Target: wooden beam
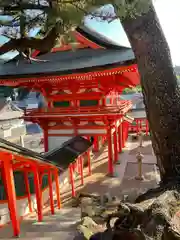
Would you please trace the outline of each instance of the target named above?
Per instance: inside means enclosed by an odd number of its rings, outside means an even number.
[[[2,164],[3,182],[5,182],[6,191],[8,200],[8,206],[10,215],[11,223],[12,221],[13,231],[14,237],[19,237],[20,231],[20,226],[19,222],[17,209],[16,202],[16,195],[14,179],[13,173],[12,162],[12,155],[10,154],[2,154],[2,157],[4,160]]]

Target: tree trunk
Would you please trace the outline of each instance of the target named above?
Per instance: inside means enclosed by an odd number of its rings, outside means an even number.
[[[132,19],[126,19],[122,21],[123,26],[126,32],[137,60],[138,67],[141,77],[141,83],[144,97],[144,101],[151,131],[153,147],[158,160],[158,166],[160,170],[161,178],[163,182],[168,182],[171,180],[179,179],[180,175],[180,104],[180,93],[177,82],[176,76],[173,69],[169,48],[154,8],[152,3],[150,4],[149,11],[142,15]]]
[[[157,189],[153,189],[138,197],[134,204],[120,202],[116,212],[108,217],[107,228],[103,233],[93,235],[89,240],[100,239],[117,240],[121,239],[136,240],[180,240],[180,206],[179,202],[180,198],[180,111],[180,92],[178,88],[177,80],[173,68],[169,48],[163,33],[158,18],[151,2],[148,12],[133,19],[125,19],[122,23],[129,39],[137,60],[138,67],[141,77],[141,83],[144,97],[144,101],[151,131],[153,145],[161,175],[161,184]],[[111,228],[109,220],[114,217],[118,218]]]

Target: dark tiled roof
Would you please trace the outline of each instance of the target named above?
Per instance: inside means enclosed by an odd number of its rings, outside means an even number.
[[[0,150],[8,152],[29,158],[40,163],[49,163],[56,166],[62,171],[64,171],[68,167],[70,163],[74,162],[77,157],[88,150],[91,147],[92,143],[84,138],[79,136],[73,138],[66,142],[58,148],[55,149],[44,154],[41,154],[20,146],[14,143],[8,141],[4,139],[0,138]]]
[[[89,40],[90,40],[95,43],[103,47],[110,49],[121,49],[126,47],[122,46],[116,42],[112,40],[98,32],[86,26],[82,26],[80,27],[79,27],[75,30],[78,32]]]
[[[37,76],[58,75],[64,75],[74,73],[82,72],[82,73],[86,72],[100,69],[105,68],[110,68],[119,66],[129,62],[135,62],[134,52],[130,49],[124,48],[119,49],[81,49],[74,51],[69,51],[50,53],[41,56],[40,59],[48,60],[48,62],[33,62],[32,64],[28,64],[25,60],[20,61],[18,65],[13,61],[0,66],[0,79],[9,79],[21,77]]]
[[[61,147],[62,148],[56,148],[56,149],[44,154],[44,157],[50,161],[51,161],[65,169],[69,166],[70,163],[74,162],[75,159],[82,154],[88,150],[92,145],[92,143],[86,139],[80,136],[77,136],[64,143]]]
[[[44,159],[42,155],[38,153],[28,149],[20,146],[14,143],[8,141],[4,139],[0,138],[0,150],[2,151],[6,151],[11,153],[14,154],[26,157],[36,161],[40,161],[40,162],[44,161]]]

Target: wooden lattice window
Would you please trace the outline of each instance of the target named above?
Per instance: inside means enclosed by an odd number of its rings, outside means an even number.
[[[69,107],[70,106],[70,102],[68,101],[55,101],[54,103],[53,101],[53,106],[58,108],[59,107]]]
[[[80,100],[80,105],[81,107],[86,106],[97,106],[98,104],[98,100]]]

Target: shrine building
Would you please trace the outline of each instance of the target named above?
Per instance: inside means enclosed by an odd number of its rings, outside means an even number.
[[[90,152],[93,144],[94,151],[99,151],[102,144],[107,143],[108,149],[108,166],[107,173],[112,177],[114,173],[114,164],[118,163],[119,158],[119,154],[125,146],[129,130],[132,125],[134,118],[130,111],[132,108],[132,102],[127,100],[121,100],[120,95],[124,88],[129,88],[134,87],[140,83],[140,79],[134,54],[131,48],[121,46],[93,31],[84,27],[85,28],[78,28],[73,33],[76,40],[76,49],[72,51],[72,45],[69,44],[58,47],[54,47],[51,52],[46,54],[36,51],[34,51],[32,56],[47,61],[28,63],[23,59],[17,64],[14,60],[0,66],[0,85],[7,86],[28,88],[29,90],[41,93],[45,100],[45,104],[37,109],[28,109],[22,118],[26,121],[36,123],[42,128],[44,135],[44,154],[38,154],[9,142],[0,138],[0,164],[1,180],[0,184],[4,187],[4,192],[6,195],[0,203],[0,212],[4,212],[4,209],[9,209],[9,213],[4,218],[0,220],[0,225],[6,223],[11,220],[13,227],[14,236],[19,236],[20,232],[19,216],[25,215],[25,211],[21,214],[21,203],[17,197],[18,193],[16,180],[21,175],[24,186],[23,201],[27,201],[30,213],[35,208],[31,205],[33,196],[36,202],[37,215],[38,221],[42,221],[43,217],[43,205],[48,198],[50,202],[51,213],[54,214],[53,188],[56,190],[57,206],[60,209],[60,203],[59,176],[65,169],[69,169],[69,178],[72,190],[72,197],[76,196],[75,190],[74,177],[76,171],[80,176],[82,186],[84,182],[83,173],[83,159],[86,154],[88,161],[88,175],[91,175],[91,165]],[[30,183],[30,179],[33,175],[33,184]],[[34,187],[34,193],[31,188],[32,184]],[[4,200],[7,205],[8,206],[4,206]],[[46,184],[43,183],[45,179]]]
[[[46,152],[57,147],[64,142],[77,135],[94,138],[94,149],[98,151],[102,142],[107,140],[108,148],[108,171],[109,175],[113,175],[113,164],[118,161],[118,152],[120,153],[125,145],[128,134],[129,123],[134,120],[127,115],[132,106],[132,101],[120,100],[119,95],[125,88],[130,88],[139,84],[140,80],[135,57],[131,48],[123,47],[88,29],[84,28],[79,28],[73,33],[76,40],[76,50],[72,51],[71,44],[54,48],[50,53],[44,54],[36,51],[32,55],[47,62],[35,62],[28,64],[25,60],[19,61],[18,65],[13,61],[0,66],[0,84],[5,86],[24,87],[34,91],[40,92],[46,100],[45,106],[35,110],[29,110],[24,114],[24,119],[40,125],[44,133],[44,146]]]

